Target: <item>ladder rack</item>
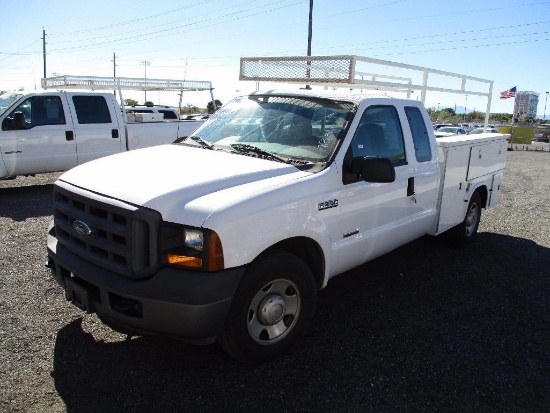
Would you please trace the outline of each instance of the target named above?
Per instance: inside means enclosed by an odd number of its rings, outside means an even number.
[[[336,56],[308,56],[270,57],[244,57],[240,59],[240,80],[261,81],[291,83],[304,83],[308,85],[319,85],[327,87],[337,87],[369,89],[388,91],[405,92],[409,98],[413,91],[420,91],[422,104],[425,104],[426,92],[430,91],[487,97],[487,107],[485,124],[488,124],[493,88],[493,81],[465,75],[417,66],[370,58],[351,55],[338,55]],[[413,83],[412,78],[391,76],[383,73],[375,74],[359,70],[361,65],[380,66],[413,71],[422,75],[422,83]],[[428,86],[429,74],[459,79],[461,83],[460,88],[448,88]],[[465,88],[472,82],[488,86],[487,92]]]
[[[144,91],[209,91],[213,90],[211,81],[172,80],[170,79],[156,79],[112,77],[79,76],[65,75],[40,79],[43,89],[75,89],[98,90],[112,89],[119,88],[127,90]]]
[[[175,91],[180,92],[179,107],[181,113],[181,104],[184,91],[209,91],[213,103],[215,102],[212,84],[210,81],[200,81],[182,80],[160,79],[130,78],[118,77],[77,76],[69,75],[63,75],[54,77],[42,78],[41,83],[43,89],[67,89],[102,90],[111,90],[118,89],[119,97],[121,105],[124,105],[122,90],[145,91]],[[126,111],[123,111],[124,122],[127,123],[127,116]]]

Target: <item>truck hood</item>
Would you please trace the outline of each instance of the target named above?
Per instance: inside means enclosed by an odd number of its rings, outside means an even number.
[[[310,174],[299,170],[294,166],[272,161],[224,152],[178,145],[164,145],[150,148],[137,150],[98,159],[74,168],[63,174],[60,180],[87,190],[133,204],[147,207],[171,216],[170,209],[193,209],[192,202],[201,198],[201,211],[194,210],[196,224],[202,224],[210,212],[221,206],[220,200],[233,203],[255,191],[265,190],[267,186],[278,185]],[[205,199],[217,193],[216,204],[204,203]]]

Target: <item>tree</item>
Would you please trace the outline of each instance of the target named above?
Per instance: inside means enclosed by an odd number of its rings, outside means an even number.
[[[134,106],[138,105],[138,101],[133,99],[124,99],[125,105],[128,106]]]
[[[181,114],[196,114],[201,112],[201,109],[195,105],[188,103],[181,109]]]
[[[454,110],[455,109],[449,108],[445,108],[441,110],[442,113],[446,113],[448,114],[447,117],[450,117],[455,115],[456,114]]]
[[[207,107],[207,111],[209,114],[213,114],[219,107],[223,106],[223,105],[220,101],[216,99],[215,102],[215,109],[213,101],[208,102]]]
[[[147,101],[143,104],[146,106],[150,107],[154,106],[154,103],[151,101]]]

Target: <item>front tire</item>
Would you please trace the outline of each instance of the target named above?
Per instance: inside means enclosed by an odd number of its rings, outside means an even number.
[[[289,350],[300,337],[304,334],[311,322],[315,309],[317,297],[317,289],[311,269],[301,259],[287,252],[276,251],[252,264],[245,274],[234,297],[223,334],[218,338],[223,349],[236,359],[246,362],[259,362],[273,358]]]
[[[482,201],[480,194],[476,190],[473,194],[470,200],[463,222],[450,230],[449,233],[450,239],[452,243],[458,246],[464,246],[468,244],[476,237],[481,217]]]

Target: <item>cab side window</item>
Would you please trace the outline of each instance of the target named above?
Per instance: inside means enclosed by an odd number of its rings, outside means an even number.
[[[405,107],[405,111],[412,135],[413,139],[416,159],[419,162],[426,162],[432,159],[431,147],[427,129],[421,111],[416,107]]]
[[[103,96],[73,96],[73,102],[75,107],[77,119],[79,124],[91,124],[112,123],[111,117],[107,103]]]
[[[404,165],[407,163],[405,153],[403,135],[397,111],[394,106],[371,106],[365,110],[351,144],[352,157],[374,157],[389,158],[394,166]]]
[[[10,115],[13,117],[16,112],[21,112],[24,118],[24,129],[29,129],[37,126],[66,124],[63,107],[60,97],[56,96],[32,96],[20,104]]]

